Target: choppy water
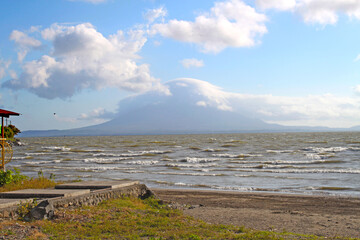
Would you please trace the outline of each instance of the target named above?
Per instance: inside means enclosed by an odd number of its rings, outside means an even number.
[[[360,132],[353,133],[286,133],[187,135],[131,136],[83,137],[27,138],[20,139],[27,145],[20,147],[14,147],[14,159],[6,166],[19,168],[22,172],[30,176],[36,176],[41,169],[46,177],[52,172],[58,180],[81,179],[85,180],[108,179],[124,179],[139,180],[151,187],[170,188],[190,188],[243,191],[260,191],[311,194],[330,194],[360,196]]]

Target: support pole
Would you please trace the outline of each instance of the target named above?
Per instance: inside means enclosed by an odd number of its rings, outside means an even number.
[[[1,131],[2,135],[1,146],[1,151],[2,165],[1,167],[4,172],[6,171],[5,168],[5,148],[4,150],[5,145],[4,130],[4,118],[2,115],[2,120]]]

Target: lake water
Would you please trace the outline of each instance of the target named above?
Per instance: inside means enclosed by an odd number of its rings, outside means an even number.
[[[165,188],[182,188],[224,190],[258,192],[273,192],[311,194],[322,194],[360,196],[360,132],[348,132],[346,133],[282,133],[236,134],[172,135],[146,136],[69,137],[39,138],[26,138],[20,139],[26,146],[14,147],[14,159],[6,166],[10,168],[15,167],[28,176],[36,176],[40,170],[47,176],[54,173],[57,180],[73,180],[79,178],[85,180],[110,180],[123,179],[138,180],[150,187]]]

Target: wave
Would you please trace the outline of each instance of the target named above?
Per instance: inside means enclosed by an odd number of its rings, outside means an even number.
[[[278,154],[283,153],[292,153],[295,151],[293,150],[266,150],[267,153],[274,153]]]
[[[37,161],[25,162],[23,163],[29,166],[45,165],[48,164],[59,163],[63,160],[50,160],[46,161]],[[52,164],[51,166],[47,166],[49,167],[53,167]],[[47,167],[46,165],[45,167]]]
[[[72,149],[64,146],[59,147],[57,146],[56,146],[44,146],[40,148],[44,149],[58,151],[69,151]]]
[[[221,159],[215,158],[203,158],[191,157],[187,157],[184,159],[179,161],[181,162],[196,163],[204,163],[218,161]]]
[[[251,191],[255,191],[256,189],[257,188],[249,187],[243,187],[227,186],[211,186],[210,188],[219,190],[236,191],[247,192]]]
[[[325,147],[327,148],[323,147],[324,148],[320,147],[309,147],[302,150],[307,151],[312,151],[318,153],[332,153],[341,152],[345,151],[349,149],[348,147]]]
[[[222,154],[213,154],[211,155],[215,157],[228,158],[236,158],[240,155],[236,154],[230,154],[224,153]]]
[[[137,170],[131,170],[127,171],[123,171],[126,173],[134,174],[139,173],[145,173],[145,171]]]
[[[320,154],[310,153],[306,153],[305,156],[307,159],[311,159],[316,160],[325,159],[333,157],[335,157],[335,155],[333,154]]]
[[[256,163],[269,164],[282,164],[299,165],[318,164],[338,163],[342,163],[344,161],[340,160],[326,160],[326,158],[320,158],[320,160],[317,160],[316,156],[315,158],[309,158],[314,160],[300,160],[296,161],[278,160],[270,161],[258,162]]]
[[[13,160],[18,160],[29,159],[33,159],[33,157],[31,156],[21,156],[23,157],[19,156],[16,156],[11,159]]]
[[[111,166],[112,167],[98,166],[91,166],[89,167],[83,167],[78,169],[78,171],[83,172],[100,172],[113,171],[117,170],[118,171],[122,171],[137,170],[133,168],[127,168]]]
[[[349,147],[349,150],[354,151],[360,151],[360,147]]]
[[[247,174],[236,174],[233,176],[237,177],[254,178],[270,178],[281,179],[298,180],[302,180],[305,178],[298,177],[282,176],[276,176],[272,175],[264,176],[252,174],[251,175]]]
[[[215,174],[209,173],[199,173],[201,172],[195,173],[178,172],[153,172],[153,174],[166,175],[177,175],[194,176],[227,176],[224,174],[217,174],[213,173]]]
[[[226,149],[207,149],[203,150],[203,152],[218,152],[229,151]]]
[[[210,163],[194,164],[178,163],[168,163],[164,166],[171,167],[190,168],[194,168],[211,167],[219,165],[215,163]]]
[[[102,152],[105,150],[99,149],[92,150],[78,149],[71,149],[70,152],[79,153],[97,153]]]
[[[211,155],[215,157],[228,158],[239,158],[244,159],[242,158],[257,157],[261,157],[264,155],[258,154],[228,154],[224,153],[226,154],[213,154]]]
[[[151,165],[155,165],[159,163],[159,161],[155,160],[148,161],[144,160],[144,161],[139,160],[137,161],[125,162],[125,164],[136,165],[144,165],[146,166]]]
[[[104,164],[115,163],[120,161],[129,160],[133,159],[133,157],[121,157],[123,158],[119,157],[121,158],[89,158],[83,159],[84,162],[89,163],[95,163]]]
[[[128,157],[147,156],[154,156],[160,154],[172,153],[174,151],[168,150],[148,150],[146,151],[130,151],[127,153],[107,153],[101,152],[103,153],[96,153],[91,156],[98,157]]]
[[[50,155],[58,155],[63,154],[67,154],[70,152],[60,152],[62,153],[58,152],[53,153],[49,152],[36,152],[32,153],[25,153],[26,156],[35,156]]]
[[[232,169],[233,171],[246,172],[259,172],[278,173],[293,173],[297,174],[306,173],[331,173],[350,174],[360,174],[360,169]]]
[[[325,187],[318,187],[314,189],[319,190],[324,190],[337,191],[352,190],[352,188],[344,187],[334,187],[329,186]]]

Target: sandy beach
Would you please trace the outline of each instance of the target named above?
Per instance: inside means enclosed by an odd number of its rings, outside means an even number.
[[[360,238],[360,198],[325,196],[316,196],[264,193],[221,192],[217,191],[185,190],[168,189],[152,189],[157,197],[168,203],[172,203],[180,208],[184,209],[184,214],[198,218],[210,223],[225,224],[231,224],[260,230],[287,231],[302,234],[312,234],[318,236],[347,238],[345,237]]]

